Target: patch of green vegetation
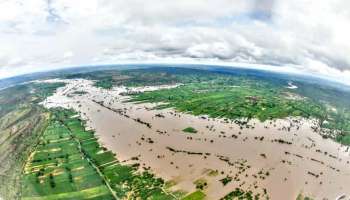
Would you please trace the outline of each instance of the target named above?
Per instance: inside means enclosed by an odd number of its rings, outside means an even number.
[[[59,82],[55,83],[33,83],[28,85],[28,86],[30,89],[31,94],[33,94],[32,97],[34,94],[33,102],[34,103],[38,103],[42,101],[47,97],[52,95],[56,90],[57,88],[62,87],[66,84],[65,83]]]
[[[63,193],[54,194],[45,196],[29,197],[25,197],[21,199],[23,200],[54,200],[61,199],[91,199],[100,200],[100,199],[104,200],[113,199],[112,197],[111,199],[110,191],[103,185],[95,187],[79,191]]]
[[[0,91],[0,117],[1,117],[14,110],[20,107],[31,105],[32,106],[38,106],[35,104],[43,100],[47,97],[53,94],[56,88],[60,87],[64,85],[64,83],[28,83],[30,84],[19,85],[8,88]]]
[[[74,132],[64,123],[58,119],[54,112],[52,120],[40,138],[39,142],[30,156],[24,169],[22,192],[23,199],[85,199],[89,196],[94,197],[98,197],[102,199],[114,199],[111,193],[106,186],[103,179],[95,169],[93,163],[88,160],[85,156],[78,140],[75,140],[76,134],[82,134],[82,132]]]
[[[168,103],[167,107],[173,107],[180,111],[186,112],[190,112],[195,115],[208,115],[213,118],[220,117],[231,119],[247,118],[248,119],[257,118],[263,121],[270,119],[283,118],[290,116],[299,116],[306,117],[317,116],[321,117],[323,113],[322,105],[306,100],[293,100],[284,98],[283,93],[274,87],[269,87],[262,82],[260,87],[245,81],[238,87],[233,87],[229,81],[219,80],[210,83],[206,83],[198,84],[196,83],[184,85],[176,88],[141,93],[134,96],[134,101],[145,102],[163,102]]]
[[[195,128],[191,127],[188,127],[184,129],[181,131],[188,133],[193,133],[193,134],[198,132]]]
[[[59,109],[57,110],[52,110],[53,118],[50,125],[46,130],[41,138],[39,144],[28,161],[25,169],[24,184],[22,189],[24,197],[29,198],[45,197],[50,198],[60,197],[60,199],[79,199],[86,197],[85,191],[91,191],[98,187],[104,187],[105,188],[90,196],[100,199],[122,199],[127,197],[131,199],[175,199],[184,195],[182,192],[166,192],[167,184],[161,179],[156,177],[145,169],[142,173],[137,171],[137,165],[130,166],[119,163],[114,154],[100,145],[94,135],[94,132],[84,130],[85,122],[73,117],[76,113],[69,110]]]
[[[200,190],[198,190],[188,195],[181,199],[184,200],[201,200],[205,199],[206,195]]]
[[[329,92],[350,98],[350,94],[346,93],[342,94],[331,88],[320,88],[324,86],[319,86],[302,82],[297,84],[303,85],[299,89],[293,90],[286,88],[286,81],[278,79],[273,80],[248,76],[236,76],[228,74],[210,72],[204,73],[196,72],[190,75],[183,72],[182,74],[178,72],[173,74],[175,82],[185,84],[175,88],[158,90],[134,94],[131,101],[141,103],[145,102],[156,103],[161,102],[165,103],[158,107],[158,109],[170,108],[171,107],[183,112],[189,112],[195,115],[208,115],[213,118],[226,118],[232,120],[248,120],[256,118],[262,121],[292,117],[316,118],[319,122],[320,130],[318,130],[321,134],[334,139],[344,144],[350,144],[350,114],[347,100],[338,100],[325,94]]]
[[[111,89],[113,86],[113,80],[110,78],[104,78],[106,79],[98,80],[96,81],[94,85],[94,86],[99,87],[105,89]]]
[[[21,193],[21,175],[23,166],[31,149],[37,142],[39,137],[45,129],[48,124],[50,116],[48,112],[40,106],[37,103],[53,93],[57,87],[63,86],[62,84],[50,83],[43,84],[33,83],[11,87],[0,91],[0,142],[1,140],[0,149],[1,154],[0,161],[0,193],[2,198],[7,199],[20,199]]]
[[[206,180],[203,178],[201,178],[195,181],[194,182],[194,183],[196,187],[196,189],[203,190],[206,188],[207,188],[208,184]]]
[[[314,200],[311,198],[307,197],[302,194],[299,194],[296,199],[297,200]]]
[[[254,195],[252,191],[245,191],[239,188],[236,188],[236,189],[228,194],[222,198],[220,199],[223,200],[242,200],[240,199],[249,200],[259,200],[260,198],[260,194]]]
[[[111,83],[114,86],[120,86],[122,85],[127,87],[150,86],[168,84],[200,82],[204,82],[215,79],[217,77],[222,76],[222,75],[208,71],[204,70],[186,68],[168,67],[149,67],[145,68],[136,69],[120,70],[107,70],[96,72],[83,73],[73,74],[65,76],[67,78],[82,78],[94,80],[101,83],[101,85],[106,84],[108,87]]]
[[[164,188],[171,188],[171,187],[176,185],[178,183],[176,181],[172,180],[168,181],[166,181],[164,186],[166,187]]]
[[[226,177],[220,180],[220,181],[224,186],[231,182],[233,179],[232,177],[226,176]]]

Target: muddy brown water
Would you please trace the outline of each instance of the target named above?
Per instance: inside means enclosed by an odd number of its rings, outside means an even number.
[[[116,153],[118,160],[128,164],[137,162],[142,167],[148,168],[158,176],[176,184],[170,189],[191,192],[196,190],[194,182],[199,179],[205,180],[208,184],[204,191],[209,199],[219,199],[238,187],[258,193],[264,197],[265,188],[271,200],[294,200],[300,192],[316,199],[335,199],[342,194],[350,196],[350,160],[347,148],[329,139],[324,139],[310,128],[316,124],[316,120],[298,118],[261,122],[257,120],[252,120],[248,123],[255,128],[240,129],[240,125],[220,119],[211,119],[205,116],[194,116],[190,114],[176,112],[172,109],[157,110],[151,109],[157,104],[137,104],[124,102],[130,97],[119,94],[128,91],[144,91],[177,86],[167,86],[132,88],[118,87],[108,90],[93,87],[93,82],[81,79],[65,80],[68,84],[46,99],[42,104],[47,107],[57,107],[72,108],[78,112],[82,118],[86,120],[88,128],[95,130],[100,142],[108,149]],[[188,127],[194,127],[198,132],[194,134],[181,131]],[[220,180],[231,176],[233,180],[224,186]],[[77,91],[84,91],[88,94],[81,95],[73,94]],[[145,123],[151,124],[150,129]],[[63,80],[49,80],[53,82]],[[131,159],[138,156],[138,160]],[[217,170],[218,173],[209,173]]]

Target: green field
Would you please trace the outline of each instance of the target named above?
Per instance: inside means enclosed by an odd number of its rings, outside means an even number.
[[[143,102],[164,102],[168,103],[165,107],[173,107],[184,112],[190,112],[195,115],[202,115],[206,114],[213,118],[218,117],[223,117],[231,119],[248,118],[246,119],[257,118],[263,121],[270,119],[283,118],[290,116],[301,116],[305,117],[316,116],[322,117],[324,111],[321,105],[305,100],[291,100],[282,95],[284,95],[282,91],[273,90],[262,87],[256,88],[248,85],[244,86],[234,87],[230,84],[225,85],[215,82],[214,83],[190,84],[184,85],[177,88],[160,90],[159,91],[147,92],[134,96],[134,101]]]
[[[21,177],[22,169],[32,146],[36,144],[38,138],[48,124],[49,118],[49,113],[37,103],[43,100],[54,92],[56,88],[65,85],[61,83],[47,84],[29,83],[31,84],[19,85],[5,89],[0,91],[0,150],[1,154],[0,159],[0,193],[3,199],[20,199]]]
[[[182,200],[203,200],[205,197],[206,196],[202,191],[198,190],[199,191],[196,191],[184,197]]]
[[[350,97],[348,93],[341,94],[338,90],[310,84],[300,83],[302,88],[295,90],[286,88],[286,81],[278,80],[271,80],[259,79],[255,77],[243,76],[236,76],[227,74],[209,73],[195,71],[192,74],[175,72],[174,76],[166,75],[173,78],[168,83],[175,81],[184,84],[176,88],[133,94],[131,101],[140,103],[145,102],[161,102],[166,103],[158,107],[159,109],[172,107],[182,112],[189,112],[195,115],[208,115],[213,118],[226,118],[237,122],[243,125],[252,118],[256,118],[262,121],[277,119],[281,119],[292,116],[318,119],[320,128],[319,133],[326,137],[330,137],[344,144],[350,144],[350,121],[349,103],[345,97]],[[326,94],[328,92],[335,95],[338,95],[339,99]],[[133,78],[128,83],[132,82]]]
[[[177,194],[166,191],[166,185],[164,181],[145,170],[142,172],[137,171],[138,166],[121,165],[116,159],[114,154],[103,147],[99,144],[93,132],[89,131],[85,131],[84,122],[76,118],[71,118],[77,113],[67,110],[52,110],[52,118],[49,125],[44,132],[37,145],[29,158],[24,171],[22,193],[23,199],[119,199],[127,197],[133,199],[174,199]]]
[[[93,135],[91,135],[82,131],[74,133],[63,123],[53,115],[53,118],[41,137],[37,146],[30,156],[28,161],[24,169],[24,173],[22,191],[22,195],[24,199],[104,199],[114,199],[111,193],[105,185],[103,180],[85,157],[79,146],[79,142],[74,138],[82,134],[87,135],[85,139],[93,139]]]

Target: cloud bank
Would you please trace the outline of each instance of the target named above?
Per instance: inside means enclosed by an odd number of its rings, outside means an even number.
[[[66,66],[109,63],[134,62],[205,62],[244,63],[279,67],[305,73],[323,76],[350,84],[350,1],[344,0],[209,0],[148,0],[73,0],[1,0],[0,8],[0,78],[31,72],[52,69]]]

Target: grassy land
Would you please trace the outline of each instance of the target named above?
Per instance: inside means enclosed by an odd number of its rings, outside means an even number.
[[[59,197],[59,199],[86,199],[87,196],[99,199],[120,199],[128,197],[130,199],[175,199],[176,193],[167,192],[165,182],[147,171],[139,172],[137,165],[131,166],[123,165],[116,160],[114,154],[103,147],[99,144],[93,132],[84,130],[84,122],[76,118],[72,118],[76,113],[66,110],[56,110],[51,112],[53,113],[53,118],[40,140],[39,144],[28,160],[25,170],[23,193],[24,199],[54,199]]]
[[[20,199],[21,177],[22,168],[33,144],[36,144],[38,138],[48,124],[49,119],[49,115],[42,107],[37,105],[37,103],[53,93],[53,91],[63,84],[28,84],[24,85],[19,85],[0,91],[0,164],[0,194],[3,199]]]
[[[238,86],[234,86],[229,84],[224,84],[220,82],[200,83],[196,83],[184,85],[177,88],[170,89],[166,89],[138,94],[134,97],[134,101],[147,102],[164,102],[168,103],[165,107],[174,107],[181,111],[190,112],[196,115],[208,115],[211,117],[223,117],[231,119],[246,118],[257,118],[263,121],[270,119],[283,118],[290,116],[298,116],[309,117],[314,116],[321,117],[325,115],[323,106],[308,100],[296,99],[289,99],[284,92],[276,89],[266,89],[270,87],[262,87],[245,84]]]
[[[95,82],[94,86],[99,87],[105,89],[111,89],[113,86],[113,80],[109,78],[105,79],[96,81],[96,84]]]
[[[182,200],[203,200],[205,197],[206,195],[200,190],[198,190],[184,197]]]
[[[91,199],[100,200],[113,199],[110,194],[110,193],[103,184],[100,186],[91,188],[79,191],[73,192],[62,193],[43,196],[37,197],[25,197],[21,199],[26,200],[49,200],[68,199],[86,199],[93,200]]]
[[[88,139],[91,134],[80,131],[73,132],[54,115],[53,118],[41,137],[37,146],[30,156],[24,170],[22,193],[23,199],[85,199],[93,197],[97,199],[114,199],[111,193],[106,186],[103,180],[79,148],[79,142],[74,139],[77,135],[82,134]]]
[[[96,72],[74,74],[64,77],[67,78],[83,78],[87,79],[96,80],[95,86],[101,87],[102,88],[109,89],[113,86],[118,86],[122,85],[130,87],[136,87],[138,86],[153,85],[171,84],[180,83],[203,82],[215,79],[218,77],[222,76],[222,75],[203,70],[190,69],[180,68],[169,68],[165,67],[159,68],[154,68],[137,69],[129,70],[108,70]]]
[[[180,75],[174,75],[174,79],[186,84],[175,88],[134,94],[132,101],[139,102],[166,102],[159,109],[171,107],[183,112],[189,112],[195,115],[208,115],[212,117],[226,118],[234,120],[249,119],[256,118],[262,121],[273,119],[279,119],[292,116],[318,119],[321,128],[321,134],[334,139],[344,144],[350,144],[350,115],[348,102],[342,98],[339,100],[326,95],[327,91],[338,94],[330,88],[325,89],[320,86],[301,83],[303,89],[294,90],[286,88],[286,81],[282,81],[268,80],[242,76],[236,76],[225,74],[210,73],[208,74],[203,72],[189,75],[185,73]],[[350,98],[350,95],[344,92],[342,96]],[[314,87],[314,90],[309,89]]]

